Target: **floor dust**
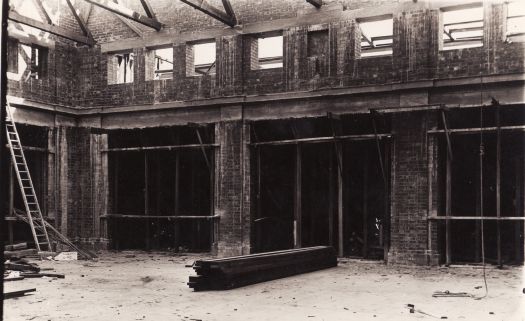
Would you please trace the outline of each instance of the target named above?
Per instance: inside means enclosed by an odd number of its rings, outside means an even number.
[[[511,267],[501,270],[491,267],[487,268],[488,296],[480,301],[470,297],[431,297],[435,291],[465,292],[479,297],[485,293],[481,267],[430,268],[426,267],[386,266],[382,263],[356,260],[340,260],[339,267],[224,291],[194,292],[185,284],[194,271],[187,266],[200,256],[125,251],[118,253],[105,252],[95,261],[36,261],[41,268],[51,268],[57,273],[65,273],[65,279],[42,278],[17,281],[5,283],[6,291],[35,287],[38,291],[24,297],[5,301],[5,321],[33,320],[112,320],[226,320],[230,321],[263,320],[279,321],[284,320],[430,320],[437,319],[460,320],[525,320],[525,276],[523,267]]]

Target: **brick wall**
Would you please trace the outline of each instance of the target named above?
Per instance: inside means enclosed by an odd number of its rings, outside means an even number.
[[[436,123],[436,114],[422,112],[395,114],[392,119],[392,132],[394,136],[394,143],[392,149],[391,176],[391,210],[390,247],[388,258],[388,263],[437,264],[437,252],[433,251],[430,256],[427,246],[428,242],[428,225],[427,216],[429,207],[428,203],[429,151],[433,149],[434,140],[427,136],[427,130]],[[436,229],[432,228],[431,239],[436,240]]]
[[[417,80],[474,76],[485,74],[523,73],[524,69],[524,43],[509,43],[505,41],[505,5],[485,3],[485,34],[483,47],[443,51],[439,50],[440,11],[415,7],[404,12],[393,12],[394,26],[394,43],[392,56],[360,58],[359,29],[353,19],[319,25],[284,28],[284,69],[252,70],[253,35],[228,36],[217,39],[217,74],[200,77],[188,75],[187,70],[191,65],[186,44],[177,44],[174,48],[174,80],[152,80],[148,72],[154,60],[147,58],[149,50],[142,48],[134,49],[136,63],[134,84],[108,85],[107,54],[102,54],[98,47],[75,46],[72,42],[56,37],[56,49],[50,50],[48,76],[43,79],[23,78],[9,81],[9,94],[52,104],[80,106],[112,106],[145,104],[246,94],[250,95],[292,91],[299,91],[412,81]],[[262,2],[239,0],[233,5],[240,22],[244,24],[291,17],[316,11],[313,7],[305,2],[275,0]],[[224,28],[223,24],[178,1],[152,1],[153,8],[168,30],[185,32],[213,28]],[[136,38],[136,34],[111,13],[93,5],[88,25],[97,41],[101,43],[114,40]],[[308,31],[327,29],[329,34],[328,55],[323,61],[321,73],[312,72],[312,59],[308,58]],[[341,3],[346,10],[392,3],[388,1],[334,1],[326,4]],[[60,25],[80,33],[78,26],[65,5],[53,9],[63,11],[59,18]],[[139,12],[143,10],[138,1],[129,1],[129,6]],[[144,26],[138,26],[148,35],[156,32]],[[86,11],[87,6],[82,3],[79,8]]]
[[[274,93],[286,91],[302,91],[379,84],[385,84],[439,78],[477,76],[481,73],[486,74],[516,73],[524,71],[524,45],[520,43],[504,43],[504,5],[485,4],[485,47],[443,51],[438,50],[441,39],[439,10],[417,8],[406,12],[393,12],[394,27],[393,55],[360,58],[360,31],[354,20],[342,21],[316,25],[293,27],[282,30],[284,38],[284,68],[253,71],[256,35],[229,36],[217,39],[217,74],[201,77],[192,76],[188,71],[192,66],[191,48],[183,44],[175,45],[174,79],[162,82],[150,80],[140,70],[135,79],[136,84],[106,89],[106,79],[100,75],[105,73],[105,55],[94,49],[83,49],[81,70],[85,61],[92,66],[93,54],[100,63],[97,70],[91,70],[93,88],[80,86],[82,98],[77,104],[86,106],[103,105],[108,106],[199,99],[244,94],[250,95]],[[239,1],[234,6],[240,20],[244,23],[291,17],[299,12],[310,12],[311,6],[304,3],[280,2],[278,10],[273,5],[274,1],[264,3]],[[159,19],[175,30],[202,29],[219,26],[216,22],[197,11],[179,3],[163,6],[158,4]],[[313,72],[312,58],[308,58],[308,33],[317,30],[328,30],[328,52],[321,64],[321,73]],[[347,1],[342,4],[348,9],[384,4],[384,1]],[[105,15],[101,15],[89,23],[95,25],[103,24]],[[97,36],[100,42],[125,37],[120,35],[113,37]],[[165,20],[160,16],[171,10],[173,14]],[[137,60],[143,59],[139,50]],[[140,95],[136,92],[140,87]],[[271,18],[268,12],[273,12]]]

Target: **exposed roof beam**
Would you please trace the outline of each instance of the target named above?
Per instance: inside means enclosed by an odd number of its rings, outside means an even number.
[[[231,16],[225,13],[211,5],[205,0],[179,0],[202,12],[232,27],[234,27],[237,22],[234,16]],[[231,9],[231,6],[228,8]]]
[[[114,13],[130,19],[144,25],[152,28],[158,31],[162,28],[162,24],[158,21],[140,14],[132,10],[120,5],[108,0],[84,0],[86,1]]]
[[[117,15],[115,16],[135,33],[140,37],[143,37],[143,32],[135,25],[131,23],[128,19],[124,18],[119,15]]]
[[[149,0],[140,0],[142,5],[143,6],[146,13],[149,18],[156,19],[156,17],[153,10],[148,1]]]
[[[70,0],[66,0],[66,2],[70,9],[75,19],[79,25],[85,35],[92,40],[93,40],[93,36],[88,28],[86,23],[80,14],[80,11],[77,11]]]
[[[93,5],[89,3],[88,2],[88,6],[86,10],[82,13],[82,17],[86,24],[87,24],[92,10]]]
[[[141,38],[143,37],[143,32],[137,26],[132,23],[127,19],[119,15],[115,15],[116,17]],[[119,4],[118,0],[112,0],[117,4]]]
[[[320,8],[322,5],[322,0],[306,0],[307,2],[311,4],[317,8]]]
[[[229,0],[222,0],[222,3],[226,13],[228,15],[233,19],[234,24],[237,24],[237,19],[234,11]]]
[[[53,24],[53,22],[43,5],[42,0],[35,0],[34,2],[36,5],[40,10],[43,13],[44,17],[48,24]]]
[[[11,10],[10,10],[8,15],[8,19],[46,32],[71,40],[84,44],[91,46],[94,44],[94,41],[85,36],[72,32],[61,27],[56,26],[44,23],[31,18],[26,17],[19,14]]]

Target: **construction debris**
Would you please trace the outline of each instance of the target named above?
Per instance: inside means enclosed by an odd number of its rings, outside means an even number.
[[[33,278],[46,277],[61,278],[65,278],[65,276],[64,274],[52,273],[21,273],[21,277],[22,276],[26,278]]]
[[[20,250],[27,249],[27,246],[28,247],[26,242],[22,243],[21,243],[9,245],[5,245],[4,248],[5,251],[15,251]]]
[[[464,292],[451,292],[447,290],[445,291],[435,291],[432,296],[435,297],[472,297],[472,294],[471,294]]]
[[[7,299],[21,297],[30,292],[36,292],[36,288],[30,288],[32,289],[28,289],[3,293],[3,299]]]
[[[78,259],[78,253],[76,252],[62,252],[58,254],[57,254],[53,259],[57,261],[73,261]]]
[[[4,265],[6,270],[18,271],[22,271],[39,272],[40,268],[34,264],[28,263],[26,260],[22,261],[23,259],[13,262],[9,261],[5,262]]]
[[[14,259],[28,257],[38,257],[38,251],[35,249],[23,249],[25,250],[11,251],[4,251],[4,257],[7,259]]]
[[[188,286],[196,291],[209,290],[219,290],[230,289],[261,282],[337,266],[337,258],[333,247],[323,246],[314,247],[297,249],[262,253],[220,259],[202,260],[196,261],[193,267],[197,274],[196,276],[190,276]]]

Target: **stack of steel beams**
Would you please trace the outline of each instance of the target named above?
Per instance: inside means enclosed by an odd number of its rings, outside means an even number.
[[[230,289],[251,284],[318,270],[337,266],[337,259],[334,248],[327,246],[318,246],[314,247],[296,249],[262,253],[218,259],[204,260],[199,260],[195,262],[193,267],[197,274],[196,276],[190,276],[188,285],[196,291],[209,290],[217,290]]]

